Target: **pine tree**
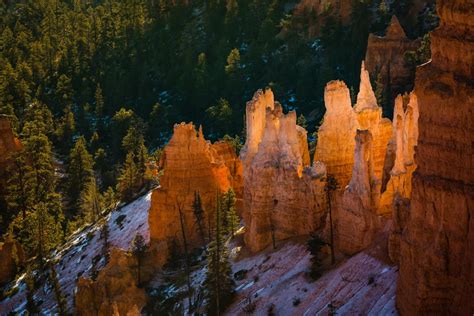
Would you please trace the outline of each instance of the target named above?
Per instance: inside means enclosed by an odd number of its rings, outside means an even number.
[[[335,179],[333,175],[329,174],[328,174],[326,178],[326,182],[325,189],[327,196],[328,209],[330,224],[330,236],[331,258],[331,263],[334,264],[335,262],[334,237],[333,232],[332,206],[331,202],[332,192],[333,192],[339,188],[339,183],[338,185],[337,179]]]
[[[135,257],[137,261],[137,286],[140,286],[141,282],[141,273],[142,261],[144,256],[147,249],[147,245],[146,245],[144,237],[141,234],[137,233],[134,238],[132,242],[131,248],[131,252]]]
[[[231,187],[223,196],[223,229],[226,234],[230,233],[232,237],[233,237],[236,230],[240,223],[240,220],[236,213],[235,206],[235,202],[236,202],[234,190]]]
[[[192,206],[194,217],[195,215],[197,225],[198,225],[199,232],[201,236],[203,243],[205,242],[204,227],[204,211],[203,209],[200,195],[198,191],[194,191],[194,198]]]
[[[132,199],[136,191],[137,187],[138,170],[135,161],[135,156],[133,152],[129,152],[126,157],[126,159],[119,178],[118,181],[117,190],[119,194],[121,199],[128,201]]]
[[[70,105],[65,107],[63,117],[61,118],[57,133],[58,138],[62,152],[66,153],[71,148],[73,141],[73,136],[76,129],[75,120],[74,114]]]
[[[93,159],[87,150],[85,137],[79,137],[69,155],[69,161],[67,169],[68,191],[71,204],[76,209],[80,208],[81,201],[80,200],[81,195],[85,194],[86,186],[94,180],[95,183],[93,169]]]
[[[215,223],[214,240],[210,243],[207,258],[207,270],[205,283],[206,289],[206,295],[208,306],[208,311],[210,315],[219,315],[230,302],[233,294],[233,290],[235,283],[232,277],[232,271],[228,256],[227,246],[225,244],[224,233],[222,227],[222,203],[221,198],[218,194],[216,205],[216,213]]]
[[[317,279],[321,276],[323,272],[321,258],[320,260],[321,253],[321,249],[324,245],[325,244],[319,236],[313,233],[307,243],[307,248],[311,255],[311,260],[310,275],[313,279]]]
[[[35,274],[34,273],[31,269],[31,267],[27,267],[26,273],[25,276],[25,281],[27,290],[26,293],[26,309],[29,315],[37,315],[40,311],[38,306],[34,299],[34,295],[36,288]]]
[[[96,181],[93,176],[86,184],[84,189],[81,193],[81,213],[82,219],[86,222],[91,222],[95,223],[98,220],[103,207],[103,199],[101,195],[97,186]]]
[[[62,292],[60,283],[59,282],[57,275],[57,273],[54,267],[54,263],[50,263],[49,270],[50,268],[49,279],[49,280],[53,288],[57,304],[57,309],[58,313],[60,316],[65,315],[67,315],[67,302],[65,297]]]

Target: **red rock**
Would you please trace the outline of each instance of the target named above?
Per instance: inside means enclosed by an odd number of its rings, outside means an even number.
[[[231,151],[231,147],[220,144],[212,145],[205,140],[201,128],[196,132],[194,124],[175,124],[173,136],[164,150],[162,161],[164,173],[160,180],[160,187],[153,192],[149,214],[149,220],[151,247],[156,254],[156,262],[159,267],[166,263],[171,246],[177,245],[178,251],[183,249],[183,244],[179,207],[182,211],[188,247],[192,248],[203,245],[205,241],[203,237],[207,236],[209,218],[214,218],[217,193],[225,192],[234,185],[238,194],[242,187],[239,161]],[[204,210],[204,218],[202,222],[202,235],[192,208],[195,192],[199,192]]]
[[[404,55],[408,51],[413,51],[418,49],[420,45],[420,39],[412,40],[408,39],[396,16],[393,17],[384,37],[380,37],[373,34],[369,34],[367,49],[365,59],[366,66],[371,76],[375,80],[380,72],[382,77],[382,81],[386,86],[389,85],[391,89],[391,95],[394,96],[412,90],[413,86],[415,71],[415,67],[406,63]]]
[[[25,256],[22,247],[17,241],[11,240],[8,236],[4,243],[0,243],[0,286],[10,281],[14,278],[20,267],[24,264],[25,260]]]
[[[468,0],[439,0],[437,6],[441,21],[439,28],[434,31],[431,36],[432,61],[417,69],[415,91],[419,106],[419,135],[415,158],[418,168],[414,174],[410,215],[401,238],[400,251],[400,275],[397,294],[397,305],[402,315],[427,314],[462,315],[472,315],[474,311],[474,173],[474,113],[474,90],[472,84],[474,72],[474,4]]]
[[[122,250],[113,248],[110,254],[110,259],[108,263],[99,273],[95,281],[90,279],[81,277],[77,283],[77,291],[75,297],[75,315],[81,316],[96,315],[102,316],[115,315],[140,315],[140,310],[145,306],[147,299],[145,290],[136,286],[136,274],[135,270],[136,260],[133,256]]]
[[[281,240],[296,236],[308,234],[320,226],[322,216],[325,210],[324,178],[325,174],[324,168],[319,163],[309,169],[309,156],[305,129],[296,125],[296,113],[292,111],[287,114],[283,113],[279,103],[269,104],[267,97],[272,92],[268,90],[264,93],[258,90],[252,100],[247,103],[247,141],[241,153],[244,170],[244,220],[246,224],[245,241],[251,251],[258,251],[271,244],[273,239]],[[266,113],[265,118],[261,115],[265,109]]]

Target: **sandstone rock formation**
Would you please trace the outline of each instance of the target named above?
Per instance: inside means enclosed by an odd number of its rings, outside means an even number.
[[[326,109],[323,123],[319,129],[318,134],[318,141],[314,157],[314,161],[321,161],[326,165],[328,174],[333,174],[342,189],[348,184],[350,179],[354,161],[354,156],[355,142],[354,137],[359,126],[357,117],[352,107],[349,90],[344,82],[340,81],[332,81],[326,84],[324,98]]]
[[[293,16],[307,17],[309,13],[316,16],[316,19],[311,19],[309,24],[307,27],[307,31],[310,37],[314,37],[319,35],[321,27],[323,26],[328,14],[339,17],[344,25],[349,22],[352,11],[352,4],[351,0],[301,0],[296,6],[293,12]]]
[[[382,179],[387,147],[387,146],[392,134],[392,129],[390,120],[386,118],[382,118],[382,108],[377,105],[377,101],[373,90],[370,81],[369,73],[365,68],[364,62],[362,62],[361,71],[360,86],[356,104],[354,107],[359,125],[360,129],[365,129],[370,131],[372,135],[373,160],[374,168],[374,175],[380,180]]]
[[[239,182],[242,177],[239,163],[230,146],[222,144],[211,145],[204,137],[201,128],[196,132],[194,124],[175,124],[173,136],[164,150],[162,161],[164,173],[160,180],[161,186],[153,192],[149,216],[150,237],[152,250],[157,254],[157,265],[161,266],[166,262],[171,247],[177,247],[181,251],[184,245],[182,235],[180,210],[182,215],[188,247],[192,248],[196,246],[203,245],[208,235],[208,223],[215,213],[216,194],[226,192],[231,186],[236,186],[236,194],[239,198],[242,186]],[[198,221],[192,209],[196,191],[199,193],[204,211],[202,220]]]
[[[87,278],[79,278],[77,285],[77,291],[75,297],[75,314],[79,316],[94,315],[106,316],[110,315],[131,316],[140,315],[140,310],[146,305],[146,295],[145,290],[137,287],[136,282],[136,259],[125,251],[115,248],[113,248],[110,254],[110,258],[108,263],[99,273],[96,280],[92,280]]]
[[[284,114],[279,103],[269,104],[271,91],[264,91],[258,90],[252,100],[248,102],[246,107],[247,119],[247,141],[241,153],[241,157],[244,167],[244,218],[247,228],[245,240],[251,251],[258,251],[275,241],[295,236],[308,234],[320,225],[321,217],[325,211],[324,188],[325,167],[320,163],[315,163],[312,168],[308,167],[309,161],[309,156],[306,138],[306,132],[303,128],[296,125],[296,115],[294,111]],[[265,116],[260,115],[265,111]]]
[[[4,163],[5,164],[11,154],[21,148],[21,144],[18,139],[14,136],[11,124],[7,116],[0,115],[0,168],[5,167]]]
[[[416,170],[416,165],[414,161],[414,152],[418,137],[418,120],[419,114],[416,94],[412,93],[403,97],[399,95],[395,101],[393,125],[393,134],[390,143],[391,150],[394,154],[393,166],[389,174],[388,181],[382,194],[378,210],[379,214],[393,214],[393,204],[395,197],[407,199],[411,199],[411,187],[412,173]]]
[[[334,235],[337,249],[345,254],[351,255],[367,247],[372,241],[377,228],[376,210],[379,196],[380,182],[375,176],[373,162],[373,137],[369,130],[357,130],[355,140],[356,144],[355,149],[355,155],[351,181],[343,193],[342,199],[335,207]]]
[[[406,51],[419,49],[420,43],[420,39],[412,40],[408,39],[396,16],[393,16],[385,36],[381,37],[371,34],[369,36],[365,60],[367,68],[373,79],[376,79],[380,72],[382,81],[386,87],[390,87],[392,97],[412,90],[413,86],[415,70],[414,66],[409,65],[405,62],[404,55]]]
[[[7,239],[3,242],[4,243],[0,242],[0,286],[10,281],[14,278],[20,267],[24,264],[25,256],[22,248],[20,244],[16,241],[10,239],[7,235]]]
[[[400,275],[397,294],[397,306],[402,315],[427,314],[458,315],[472,315],[474,311],[474,196],[474,113],[474,89],[471,81],[474,76],[474,7],[471,1],[461,0],[438,0],[437,7],[441,22],[439,28],[432,32],[431,39],[432,61],[417,69],[415,89],[419,107],[419,136],[415,159],[418,167],[413,176],[411,206],[409,216],[400,244]]]

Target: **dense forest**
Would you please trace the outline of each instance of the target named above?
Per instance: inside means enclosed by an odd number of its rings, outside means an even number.
[[[199,0],[190,2],[162,0],[40,0],[10,1],[0,2],[1,37],[0,42],[0,113],[8,116],[24,147],[15,155],[0,203],[1,233],[8,232],[22,243],[28,255],[43,258],[48,251],[61,243],[68,234],[85,223],[97,221],[102,210],[114,208],[117,200],[128,201],[145,186],[153,184],[154,175],[149,166],[159,158],[160,150],[169,138],[174,122],[189,121],[204,125],[204,132],[209,139],[227,138],[237,144],[241,143],[246,102],[258,88],[270,86],[286,110],[295,109],[302,114],[298,123],[309,122],[308,131],[313,132],[324,113],[323,88],[330,79],[341,79],[348,83],[354,95],[358,82],[360,62],[364,56],[369,32],[383,34],[392,14],[405,15],[412,1],[399,1],[390,6],[379,0],[353,0],[350,23],[343,23],[333,8],[329,6],[319,15],[309,12],[297,15],[291,14],[295,3],[279,0]],[[419,37],[428,31],[424,25],[424,16],[420,16],[419,23],[411,28],[410,37]],[[308,34],[309,24],[314,24],[316,19],[323,19],[322,27],[316,36]]]

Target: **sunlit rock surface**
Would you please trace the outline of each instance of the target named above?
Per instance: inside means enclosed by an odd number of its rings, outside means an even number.
[[[350,182],[354,158],[355,141],[354,138],[359,125],[356,114],[352,108],[349,90],[344,82],[340,81],[331,81],[326,85],[324,97],[326,112],[324,116],[323,123],[319,129],[318,134],[318,141],[314,157],[314,161],[321,161],[327,166],[327,172],[335,177],[342,189]]]
[[[440,26],[431,34],[432,62],[417,69],[415,89],[419,107],[419,135],[415,158],[418,167],[413,176],[411,206],[405,229],[402,235],[400,247],[400,275],[397,294],[397,305],[401,313],[406,315],[421,314],[472,315],[474,311],[474,215],[474,113],[474,89],[471,81],[474,76],[474,7],[471,1],[461,0],[441,0],[436,3],[441,20]]]
[[[321,167],[309,168],[309,156],[306,138],[306,131],[301,127],[296,125],[296,113],[292,111],[287,114],[283,114],[281,105],[277,103],[271,105],[261,100],[266,100],[263,96],[268,95],[272,92],[268,89],[264,95],[261,91],[257,91],[252,101],[247,104],[247,124],[253,124],[257,126],[247,125],[247,141],[241,153],[244,169],[244,217],[247,231],[245,237],[246,243],[252,251],[258,251],[264,248],[276,240],[280,240],[295,236],[307,234],[312,231],[320,225],[322,215],[325,209],[324,191],[324,180],[325,174],[320,173]],[[260,115],[265,108],[265,116],[264,121]],[[263,129],[263,133],[254,133]],[[256,151],[254,144],[258,144]]]
[[[175,124],[173,136],[164,150],[162,164],[164,169],[164,173],[160,180],[160,187],[153,191],[149,218],[150,236],[152,249],[156,254],[156,264],[161,267],[167,260],[171,247],[175,247],[177,251],[183,250],[184,246],[181,227],[180,210],[182,215],[184,230],[189,248],[203,245],[208,239],[209,223],[214,222],[209,218],[214,218],[217,195],[226,191],[234,185],[240,189],[242,185],[233,183],[241,178],[236,156],[229,153],[230,148],[226,148],[222,145],[212,145],[205,140],[201,129],[197,132],[193,124],[182,124]],[[195,197],[195,192],[199,193],[204,211],[201,223],[197,220],[192,208]]]
[[[77,291],[75,297],[75,315],[81,316],[96,315],[102,316],[115,315],[140,315],[140,311],[146,303],[146,295],[145,290],[137,287],[136,266],[136,259],[130,254],[122,250],[114,248],[111,252],[109,262],[99,273],[96,280],[92,280],[87,278],[79,278],[77,285]]]

